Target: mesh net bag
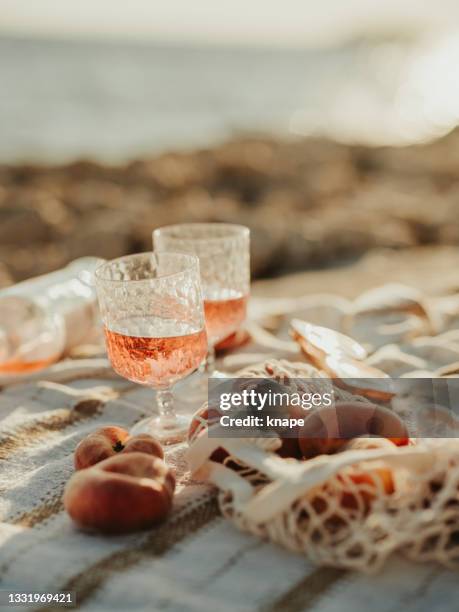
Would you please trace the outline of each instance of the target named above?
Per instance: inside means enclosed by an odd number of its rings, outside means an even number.
[[[390,443],[369,445],[363,440],[349,444],[346,450],[333,455],[321,456],[305,461],[280,457],[274,453],[281,445],[280,438],[228,439],[209,437],[204,430],[208,422],[205,416],[191,437],[187,460],[194,475],[218,486],[221,513],[239,528],[306,555],[317,564],[370,572],[378,570],[392,553],[399,551],[415,561],[436,561],[446,566],[456,566],[459,561],[459,439],[426,440],[404,447],[396,447]],[[285,383],[298,377],[307,377],[319,389],[323,375],[309,364],[274,361],[258,365],[239,374],[244,377],[272,377]],[[338,400],[360,400],[346,391],[335,389]],[[217,449],[225,452],[215,461]]]

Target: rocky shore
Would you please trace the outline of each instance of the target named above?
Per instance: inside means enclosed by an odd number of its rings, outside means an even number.
[[[110,258],[126,253],[151,249],[151,229],[166,224],[188,221],[222,221],[244,223],[252,229],[254,279],[268,277],[287,272],[332,266],[354,260],[375,247],[403,249],[428,245],[459,245],[459,129],[442,139],[428,144],[403,148],[372,148],[340,144],[323,140],[281,141],[264,138],[247,138],[231,141],[210,149],[183,153],[169,153],[155,158],[135,160],[120,166],[103,165],[92,161],[79,161],[64,166],[0,165],[0,287],[60,267],[78,256],[93,255]]]

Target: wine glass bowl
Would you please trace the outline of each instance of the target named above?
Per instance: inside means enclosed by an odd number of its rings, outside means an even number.
[[[158,252],[170,250],[195,254],[199,258],[206,324],[210,351],[216,344],[238,330],[245,319],[250,282],[249,228],[240,225],[221,223],[190,223],[173,225],[159,228],[153,232],[154,247]]]
[[[137,254],[119,258],[102,264],[95,272],[95,282],[104,328],[108,356],[115,371],[123,377],[137,383],[156,388],[160,416],[155,419],[149,418],[134,427],[136,433],[147,431],[166,443],[179,440],[187,432],[188,418],[175,414],[171,389],[172,385],[195,370],[204,359],[207,349],[198,259],[193,255],[181,253],[162,252]]]

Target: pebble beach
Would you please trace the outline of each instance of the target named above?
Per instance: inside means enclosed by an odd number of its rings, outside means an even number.
[[[111,258],[127,253],[150,250],[152,229],[177,222],[217,221],[243,223],[252,230],[252,273],[254,279],[274,277],[289,272],[329,267],[354,262],[373,248],[400,250],[414,247],[459,244],[459,129],[440,139],[426,144],[403,147],[371,147],[341,144],[323,139],[283,140],[260,137],[246,137],[227,141],[211,148],[143,157],[115,166],[82,159],[65,165],[0,164],[0,286],[7,286],[20,280],[56,269],[78,257],[89,255]]]

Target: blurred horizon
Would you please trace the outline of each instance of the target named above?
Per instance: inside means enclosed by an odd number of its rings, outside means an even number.
[[[87,43],[110,47],[121,45],[125,47],[136,47],[194,49],[210,50],[217,49],[238,52],[248,51],[261,52],[324,52],[344,48],[358,44],[402,44],[413,45],[425,42],[436,41],[450,33],[446,31],[432,37],[419,35],[405,31],[383,30],[370,34],[366,32],[356,33],[343,38],[320,45],[306,45],[292,43],[284,45],[269,42],[263,43],[248,40],[235,43],[223,40],[219,41],[153,37],[147,36],[126,36],[122,34],[115,34],[107,36],[94,33],[68,33],[64,34],[54,33],[10,31],[4,30],[0,27],[0,39],[21,42],[27,42],[83,45]]]
[[[317,136],[370,145],[403,145],[431,140],[452,130],[459,121],[459,80],[449,67],[459,61],[459,39],[453,29],[459,6],[451,0],[440,0],[435,4],[410,0],[375,5],[367,0],[350,0],[344,5],[336,0],[325,0],[314,6],[294,0],[285,0],[281,8],[277,2],[254,0],[248,5],[240,0],[221,0],[218,5],[207,0],[199,0],[191,6],[180,0],[172,0],[163,6],[144,0],[133,0],[128,8],[117,0],[81,0],[78,4],[65,0],[42,0],[37,5],[21,0],[0,0],[0,75],[3,93],[0,97],[0,162],[58,162],[87,157],[111,163],[176,149],[206,147],[235,136],[254,133],[283,138]]]

